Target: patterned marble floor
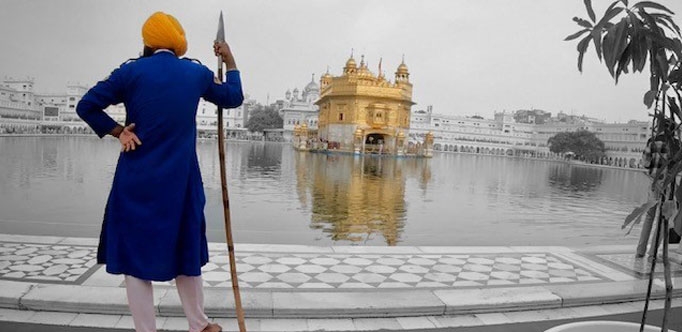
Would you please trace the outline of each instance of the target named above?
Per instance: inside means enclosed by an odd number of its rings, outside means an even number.
[[[237,269],[241,287],[262,289],[279,288],[309,289],[412,288],[442,288],[475,287],[562,283],[596,282],[613,280],[600,264],[584,259],[572,259],[565,254],[552,252],[515,252],[448,254],[359,254],[322,252],[318,253],[250,252],[237,252]],[[5,242],[0,241],[0,279],[50,283],[87,284],[90,278],[109,278],[101,266],[95,264],[96,247],[89,245],[69,245]],[[211,250],[210,261],[203,269],[203,277],[207,287],[231,287],[227,252]],[[600,259],[608,260],[618,264],[619,255],[601,255]],[[121,277],[112,277],[112,286],[121,286]],[[159,283],[169,285],[173,283]]]
[[[418,287],[438,288],[555,283],[604,280],[603,278],[582,268],[566,262],[548,253],[516,254],[503,254],[414,255],[402,254],[380,255],[357,254],[317,254],[237,253],[237,269],[241,286],[257,288],[411,288]],[[203,278],[210,286],[221,287],[230,287],[229,268],[226,255],[216,254],[211,257],[211,263],[204,267]]]
[[[72,246],[23,243],[0,243],[0,279],[78,284],[90,275],[96,268],[96,248],[84,246]]]

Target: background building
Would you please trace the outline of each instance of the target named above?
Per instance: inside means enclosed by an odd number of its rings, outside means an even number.
[[[248,110],[256,105],[255,101],[251,99],[246,94],[242,105],[236,108],[230,109],[223,109],[223,127],[225,130],[225,137],[229,139],[247,139],[247,131],[246,124],[248,120]],[[217,106],[211,103],[201,99],[198,106],[196,118],[197,125],[197,129],[199,137],[217,137],[218,123],[217,110]]]
[[[609,165],[629,167],[638,167],[642,151],[651,132],[651,123],[633,120],[626,123],[606,123],[602,120],[581,116],[568,115],[560,111],[556,117],[547,116],[548,112],[536,113],[525,110],[514,112],[496,112],[493,119],[482,119],[478,117],[453,116],[432,113],[432,109],[427,106],[427,110],[413,111],[409,141],[418,142],[430,131],[434,136],[434,150],[440,151],[523,156],[546,158],[559,157],[550,152],[547,142],[549,138],[561,132],[571,132],[581,130],[593,132],[606,146],[606,159],[598,161],[590,161]],[[527,122],[520,124],[519,119]]]
[[[40,110],[34,99],[33,90],[33,79],[18,80],[9,78],[4,80],[0,86],[0,134],[5,133],[35,133],[39,132],[40,128],[38,120],[41,118]]]
[[[281,136],[284,141],[291,141],[295,127],[305,123],[310,130],[317,130],[319,114],[319,109],[315,102],[320,98],[320,86],[315,82],[314,73],[311,80],[303,89],[300,96],[298,88],[286,91],[284,100],[278,100],[272,105],[283,119],[283,127],[281,131]]]

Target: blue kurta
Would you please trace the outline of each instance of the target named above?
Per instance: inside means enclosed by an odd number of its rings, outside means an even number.
[[[120,154],[105,212],[97,260],[105,265],[108,273],[131,275],[144,280],[167,281],[179,275],[198,276],[201,268],[208,260],[208,254],[204,213],[205,197],[196,151],[196,112],[200,97],[226,108],[238,107],[243,100],[239,71],[227,71],[225,84],[216,83],[212,72],[204,66],[185,59],[180,59],[170,52],[159,52],[154,55],[126,63],[87,92],[78,105],[77,113],[101,137],[112,131],[118,124],[102,110],[109,106],[123,102],[127,110],[126,125],[135,123],[134,131],[142,143],[136,150]]]

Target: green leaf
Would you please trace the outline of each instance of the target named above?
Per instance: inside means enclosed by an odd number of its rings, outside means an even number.
[[[648,51],[648,41],[644,33],[637,33],[637,40],[633,44],[637,45],[637,49],[636,54],[633,49],[633,65],[635,71],[642,72],[646,64]]]
[[[682,34],[682,33],[680,28],[671,17],[661,14],[661,19],[663,19],[669,22],[673,27],[675,32],[677,32],[678,36]]]
[[[628,45],[625,49],[621,55],[621,56],[617,63],[618,65],[615,74],[615,81],[617,85],[618,81],[618,80],[621,74],[622,73],[623,73],[627,74],[628,72],[627,68],[629,64],[631,61],[631,56],[630,45]]]
[[[595,46],[595,50],[597,54],[599,60],[602,61],[602,53],[604,52],[602,46],[602,38],[601,34],[602,34],[601,30],[593,30],[591,33],[592,38]],[[608,35],[604,35],[603,39],[605,44],[607,36]]]
[[[643,1],[633,5],[633,8],[643,9],[644,8],[650,8],[659,10],[664,11],[674,16],[674,12],[673,12],[664,6],[660,4],[654,2],[648,1]]]
[[[579,25],[586,28],[592,28],[593,26],[589,21],[576,17],[574,17],[573,20],[574,21]]]
[[[636,36],[632,36],[632,39],[630,43],[630,48],[632,64],[632,71],[634,72],[638,71],[638,68],[642,67],[643,69],[643,64],[646,60],[646,56],[641,56],[640,48],[643,46],[638,42],[639,36],[635,35]]]
[[[680,35],[680,29],[678,25],[673,21],[671,17],[665,14],[655,13],[651,13],[650,16],[654,18],[654,20],[660,24],[664,25],[666,27],[672,32],[677,33],[677,35]]]
[[[614,17],[623,11],[624,8],[620,7],[616,8],[613,8],[605,13],[605,15],[600,21],[597,25],[599,25],[603,26],[603,24],[609,21]]]
[[[605,17],[608,12],[609,12],[616,6],[618,2],[616,1],[612,3],[611,4],[605,11],[604,14]],[[600,23],[602,20],[604,19],[600,20]]]
[[[679,106],[677,105],[676,100],[675,98],[669,97],[668,98],[668,104],[669,108],[672,112],[678,116],[678,118],[682,119],[682,113]]]
[[[636,220],[640,221],[639,220],[643,214],[653,207],[659,202],[655,200],[652,200],[647,202],[636,208],[627,216],[621,228],[622,229],[626,228],[629,224]]]
[[[673,45],[672,50],[680,61],[682,61],[682,42],[680,39],[676,38],[674,39],[673,40]]]
[[[658,90],[660,86],[660,74],[659,76],[660,67],[656,66],[655,63],[656,62],[654,53],[653,55],[652,53],[649,60],[651,64],[649,67],[650,67],[650,90]]]
[[[642,25],[640,19],[636,16],[634,12],[630,11],[627,11],[628,18],[630,19],[629,22],[632,26],[635,32],[642,28],[641,27]]]
[[[592,21],[592,22],[596,22],[596,19],[595,14],[592,8],[591,0],[584,0],[584,3],[587,10],[589,16]]]
[[[646,41],[644,35],[642,31],[642,23],[638,17],[632,12],[628,10],[628,16],[631,27],[629,32],[630,38],[630,43],[629,43],[631,50],[630,50],[632,62],[632,72],[642,71],[646,62]]]
[[[571,35],[565,38],[564,41],[569,41],[575,39],[576,39],[585,33],[589,31],[590,30],[586,28]]]
[[[595,47],[596,52],[599,59],[601,62],[603,53],[602,46],[602,33],[604,29],[610,30],[614,28],[610,24],[608,28],[606,26],[611,23],[610,20],[621,12],[623,9],[622,7],[614,8],[618,2],[616,1],[608,8],[605,14],[594,27],[591,33]]]
[[[614,56],[615,50],[614,46],[615,44],[615,38],[617,26],[613,25],[605,34],[603,38],[603,51],[605,60],[605,64],[611,76],[615,77],[614,69],[615,55]]]
[[[661,80],[666,81],[667,79],[668,72],[669,68],[667,58],[665,55],[665,51],[663,49],[659,49],[659,52],[657,52],[656,57],[656,62],[660,71],[659,76]]]
[[[678,186],[676,189],[676,195],[675,195],[678,202],[682,201],[682,186]],[[674,220],[673,225],[680,225],[680,224],[682,221],[682,213],[678,213]]]
[[[681,170],[682,172],[682,163],[678,162],[677,162],[669,171],[664,180],[662,186],[663,188],[667,188],[677,176],[677,175]],[[680,160],[681,157],[682,159],[682,150],[681,150],[672,157],[673,160]]]
[[[605,60],[607,67],[615,78],[614,69],[617,60],[620,59],[622,54],[627,46],[627,37],[626,30],[628,23],[626,18],[622,18],[620,22],[615,25],[610,31],[613,31],[613,36],[612,40],[613,44],[610,46],[612,49],[608,58],[607,59],[605,55]],[[606,49],[606,44],[604,46]]]
[[[675,164],[675,166],[668,170],[664,179],[661,185],[660,181],[661,188],[667,188],[677,176],[680,171],[682,171],[682,163],[679,161],[682,160],[682,149],[679,149],[669,160],[669,164]],[[669,145],[675,144],[676,139],[667,135]],[[678,130],[678,127],[674,128]],[[666,168],[661,168],[662,170]],[[660,178],[659,176],[655,178]]]
[[[682,82],[682,68],[677,68],[673,70],[672,70],[668,77],[668,81],[671,83],[677,83]]]
[[[651,91],[647,91],[644,96],[644,104],[648,107],[646,108],[651,108],[652,105],[655,99],[658,92],[654,90],[649,90]]]
[[[578,62],[578,68],[581,73],[582,71],[583,57],[589,45],[590,39],[591,41],[591,36],[588,35],[579,42],[577,46],[577,49],[579,53]]]
[[[661,35],[665,36],[662,30],[658,25],[655,19],[650,15],[642,8],[639,9],[639,15],[643,17],[645,22],[649,29],[647,31],[651,32],[656,35]]]

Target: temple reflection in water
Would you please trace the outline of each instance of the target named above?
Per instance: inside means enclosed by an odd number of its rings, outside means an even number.
[[[382,236],[386,245],[395,245],[400,242],[406,220],[408,203],[405,197],[406,180],[413,179],[419,181],[419,188],[425,191],[431,177],[429,159],[407,159],[385,158],[373,156],[358,156],[335,154],[312,154],[301,152],[294,154],[298,196],[303,206],[311,204],[311,228],[320,230],[333,241],[346,241],[362,244]]]

